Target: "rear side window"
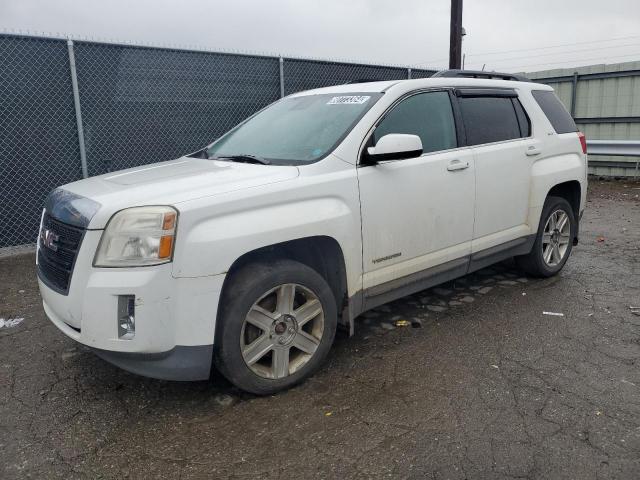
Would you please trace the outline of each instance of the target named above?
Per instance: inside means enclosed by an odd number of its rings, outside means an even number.
[[[457,144],[456,130],[450,98],[448,92],[427,92],[413,95],[403,100],[389,112],[375,129],[373,136],[376,143],[382,136],[393,133],[418,135],[421,139],[424,153],[439,151],[456,148]]]
[[[458,99],[463,119],[468,145],[476,145],[521,138],[529,135],[522,135],[520,124],[514,103],[510,97],[462,97]],[[525,131],[529,128],[525,123]]]
[[[576,132],[577,128],[573,119],[562,103],[552,91],[544,91],[534,90],[532,93],[533,97],[541,108],[555,130],[557,134]]]

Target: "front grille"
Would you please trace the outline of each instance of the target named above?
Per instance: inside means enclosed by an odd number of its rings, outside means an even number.
[[[84,229],[73,226],[60,222],[45,212],[38,241],[38,272],[41,279],[50,287],[62,294],[67,295],[76,258],[84,233]]]

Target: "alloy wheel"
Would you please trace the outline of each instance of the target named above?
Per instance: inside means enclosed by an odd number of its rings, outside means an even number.
[[[241,332],[240,345],[243,359],[252,372],[261,377],[273,379],[283,378],[294,373],[304,366],[314,355],[320,344],[324,330],[324,312],[318,296],[302,285],[290,283],[278,286],[264,293],[253,305],[245,317]]]
[[[569,246],[571,229],[571,225],[568,214],[564,210],[558,209],[551,214],[547,220],[543,231],[542,242],[542,254],[544,262],[550,267],[555,267],[561,263],[567,253]]]

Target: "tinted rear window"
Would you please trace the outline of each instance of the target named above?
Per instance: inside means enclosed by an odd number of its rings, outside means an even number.
[[[559,134],[578,131],[576,125],[573,119],[562,103],[552,91],[539,91],[532,91],[532,95],[543,111],[555,130]]]
[[[521,138],[521,134],[519,121],[511,98],[505,97],[461,97],[459,101],[466,133],[467,145],[475,145]],[[528,130],[525,125],[523,130]]]

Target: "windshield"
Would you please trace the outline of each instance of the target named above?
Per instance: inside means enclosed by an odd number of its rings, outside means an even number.
[[[274,164],[293,165],[311,163],[330,153],[380,97],[382,93],[365,93],[329,94],[309,95],[285,98],[264,109],[219,139],[206,150],[208,157],[256,156],[269,161]]]

